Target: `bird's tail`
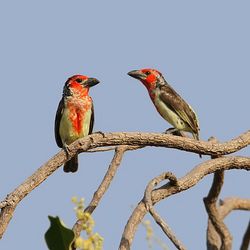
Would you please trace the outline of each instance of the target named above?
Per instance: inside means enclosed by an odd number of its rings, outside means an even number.
[[[192,133],[192,134],[194,138],[194,139],[199,140],[199,133]],[[199,154],[200,158],[202,158],[202,156],[203,155]]]
[[[63,167],[64,172],[76,172],[78,168],[78,156],[76,155],[73,157],[68,161],[64,164],[64,169]]]
[[[199,140],[199,133],[192,133],[194,139]]]

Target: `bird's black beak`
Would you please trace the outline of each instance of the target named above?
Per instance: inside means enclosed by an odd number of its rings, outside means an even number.
[[[128,72],[128,75],[136,79],[141,80],[145,80],[146,79],[146,75],[142,72],[139,70],[135,70]]]
[[[88,87],[92,87],[98,84],[99,82],[100,81],[95,78],[89,78],[84,82],[84,86]]]

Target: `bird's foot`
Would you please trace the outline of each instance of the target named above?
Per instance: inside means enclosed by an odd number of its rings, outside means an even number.
[[[105,137],[105,133],[101,131],[97,131],[91,134],[100,134],[104,137]]]
[[[176,135],[176,133],[180,133],[178,129],[174,128],[169,128],[163,133],[167,134],[171,134]]]
[[[65,143],[63,146],[63,150],[65,151],[66,155],[66,156],[68,159],[70,154],[69,150],[69,146]]]
[[[186,135],[181,131],[175,128],[170,128],[168,129],[163,133],[167,134],[171,134],[177,136],[186,137]]]

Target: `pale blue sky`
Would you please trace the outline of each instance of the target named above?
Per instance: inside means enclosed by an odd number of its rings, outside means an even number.
[[[221,141],[226,141],[249,129],[250,57],[249,13],[250,5],[249,1],[171,1],[167,0],[151,1],[133,0],[121,1],[110,0],[102,1],[86,1],[82,0],[68,1],[39,1],[23,0],[1,2],[0,16],[1,36],[0,57],[2,94],[0,101],[2,109],[1,129],[2,133],[2,169],[0,177],[0,196],[1,200],[59,150],[54,140],[53,128],[56,109],[61,96],[64,83],[68,77],[74,74],[84,74],[98,78],[102,82],[90,91],[95,103],[95,131],[136,131],[161,132],[170,126],[156,113],[144,87],[137,81],[126,75],[128,71],[139,68],[152,67],[161,71],[170,84],[190,103],[199,116],[201,131],[201,139],[206,140],[211,136],[215,136]],[[60,169],[29,195],[20,203],[8,228],[0,244],[0,249],[30,249],[45,250],[44,234],[49,225],[47,215],[59,215],[70,228],[75,220],[70,198],[75,195],[85,198],[88,203],[101,180],[112,157],[112,152],[107,153],[81,154],[79,171],[75,174],[66,174]],[[142,198],[144,190],[149,180],[165,171],[172,171],[177,177],[181,177],[193,167],[209,157],[203,157],[201,161],[197,155],[170,149],[149,148],[127,153],[113,183],[93,215],[97,225],[95,229],[105,238],[105,250],[117,249],[123,229],[134,205]],[[207,193],[213,178],[207,177],[192,189],[160,202],[156,207],[188,249],[205,249],[205,236],[207,219],[202,199]],[[221,197],[234,196],[249,197],[249,174],[244,171],[231,171],[226,173],[225,182]],[[235,212],[226,219],[235,239],[233,249],[238,249],[243,232],[248,222],[249,214],[242,212]],[[145,230],[140,227],[134,241],[133,249],[146,249]],[[174,248],[152,221],[156,234],[166,242],[170,250]],[[249,148],[241,151],[240,155],[249,155]]]

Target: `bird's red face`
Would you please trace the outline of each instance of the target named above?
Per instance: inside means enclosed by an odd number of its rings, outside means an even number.
[[[75,75],[71,77],[70,77],[65,84],[65,87],[70,90],[73,95],[85,96],[88,95],[89,89],[90,87],[94,86],[99,83],[99,82],[100,81],[95,78],[89,78],[88,76],[80,75]]]
[[[156,88],[157,80],[160,78],[161,74],[160,72],[154,69],[143,69],[139,70],[134,70],[129,72],[128,75],[139,80],[145,85],[149,92],[149,93],[153,92],[151,91]]]

